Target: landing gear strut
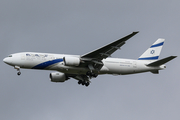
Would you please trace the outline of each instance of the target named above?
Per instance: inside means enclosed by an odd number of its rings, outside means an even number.
[[[91,78],[94,77],[95,78],[99,75],[97,74],[89,71],[85,74]]]
[[[20,68],[19,66],[15,66],[14,68],[17,69],[18,72],[17,73],[18,76],[21,75]]]

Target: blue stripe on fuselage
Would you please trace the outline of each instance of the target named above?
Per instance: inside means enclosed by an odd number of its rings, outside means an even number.
[[[165,42],[162,42],[151,46],[150,48],[162,46],[164,43]]]
[[[62,62],[64,60],[62,59],[54,59],[56,60],[47,61],[37,65],[31,68],[34,69],[44,69],[49,66],[55,64],[59,62]]]

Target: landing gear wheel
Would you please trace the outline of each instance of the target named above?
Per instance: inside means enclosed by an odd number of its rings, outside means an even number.
[[[85,85],[85,83],[86,82],[82,81],[82,85]]]
[[[90,82],[88,81],[83,81],[79,80],[78,82],[79,86],[81,83],[84,87],[85,84],[86,87],[90,85]]]
[[[21,72],[18,72],[17,75],[21,75]]]
[[[79,79],[78,84],[82,84],[82,81],[80,80]]]
[[[92,77],[96,78],[98,75],[99,74],[95,73],[89,71],[85,74],[91,78]]]
[[[89,70],[86,74],[87,76],[91,76],[91,72]]]
[[[92,73],[92,76],[95,78],[99,75],[95,73]]]
[[[89,86],[89,82],[85,83],[85,86],[88,87]]]

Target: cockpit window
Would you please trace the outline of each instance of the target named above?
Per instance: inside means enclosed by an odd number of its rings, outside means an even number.
[[[7,56],[10,57],[12,57],[12,55]]]

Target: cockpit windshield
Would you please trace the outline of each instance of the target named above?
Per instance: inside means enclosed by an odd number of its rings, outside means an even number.
[[[10,57],[12,57],[12,55],[7,56]]]

